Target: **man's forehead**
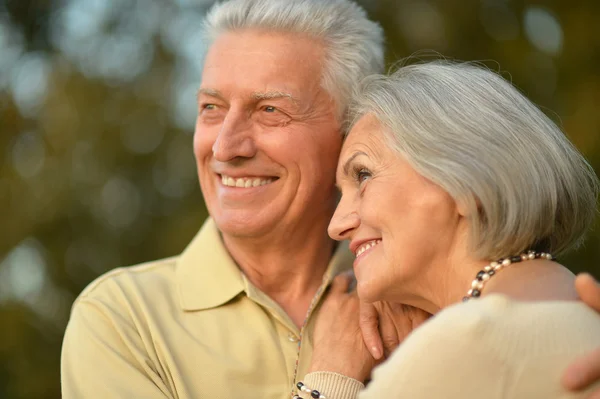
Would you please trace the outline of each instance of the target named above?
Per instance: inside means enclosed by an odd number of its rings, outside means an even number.
[[[247,78],[247,79],[271,81],[280,84],[291,82],[300,86],[304,82],[309,85],[316,76],[320,82],[322,72],[322,64],[321,59],[324,55],[324,50],[322,44],[316,40],[309,39],[303,36],[294,36],[275,33],[267,34],[250,30],[245,30],[238,32],[229,32],[223,34],[213,42],[208,51],[204,62],[203,79],[206,77],[212,80],[228,75],[235,79]],[[273,89],[281,90],[280,86]]]

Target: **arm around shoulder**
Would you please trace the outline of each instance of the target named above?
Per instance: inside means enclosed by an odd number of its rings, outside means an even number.
[[[123,315],[117,313],[101,300],[83,297],[75,303],[65,335],[62,349],[61,368],[62,397],[66,399],[75,398],[125,398],[140,397],[154,399],[172,398],[170,391],[155,369],[134,324]]]

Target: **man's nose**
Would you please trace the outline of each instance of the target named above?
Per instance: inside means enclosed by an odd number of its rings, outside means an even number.
[[[249,117],[238,111],[229,111],[222,124],[212,148],[214,158],[218,161],[223,162],[227,162],[237,158],[252,158],[256,153],[256,148],[253,135],[253,129]]]

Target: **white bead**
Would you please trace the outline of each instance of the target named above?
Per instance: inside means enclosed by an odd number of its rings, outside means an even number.
[[[481,277],[483,281],[488,281],[490,279],[490,275],[486,273],[484,273]]]
[[[478,280],[473,280],[472,284],[472,288],[474,289],[481,290],[481,289],[483,286],[482,282],[481,282]]]
[[[490,266],[496,270],[496,268],[499,264],[500,263],[493,261],[495,262],[491,262],[490,265]]]
[[[508,259],[504,259],[502,262],[502,265],[505,266],[509,266],[511,264],[511,260],[507,258]]]
[[[535,259],[535,253],[531,252],[528,255],[528,259],[531,260]]]
[[[522,261],[525,261],[529,259],[527,254],[522,254],[521,257]]]
[[[470,289],[467,294],[469,296],[471,296],[473,292],[473,289]]]
[[[494,268],[495,271],[497,271],[501,269],[502,267],[503,269],[503,265],[502,264],[498,264],[498,262]]]
[[[485,266],[483,270],[486,272],[488,272],[492,270],[494,268],[490,265],[486,266]]]
[[[305,386],[303,386],[302,389],[302,391],[309,393],[313,392],[312,391],[311,389]]]
[[[546,259],[551,260],[552,259],[552,255],[550,254],[545,254],[546,258]]]

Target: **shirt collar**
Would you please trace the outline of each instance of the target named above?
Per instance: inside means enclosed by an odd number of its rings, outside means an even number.
[[[229,301],[241,293],[246,292],[250,297],[254,297],[258,289],[252,286],[243,274],[224,246],[219,232],[213,219],[209,217],[200,230],[178,259],[176,270],[178,288],[182,308],[187,311],[202,310],[217,307]],[[323,284],[328,285],[337,274],[351,268],[353,258],[346,242],[338,245],[323,277]]]
[[[222,241],[218,230],[212,218],[209,217],[201,229],[184,251],[177,261],[177,282],[179,290],[181,305],[184,310],[201,310],[220,306],[244,291],[242,273],[226,249]]]

